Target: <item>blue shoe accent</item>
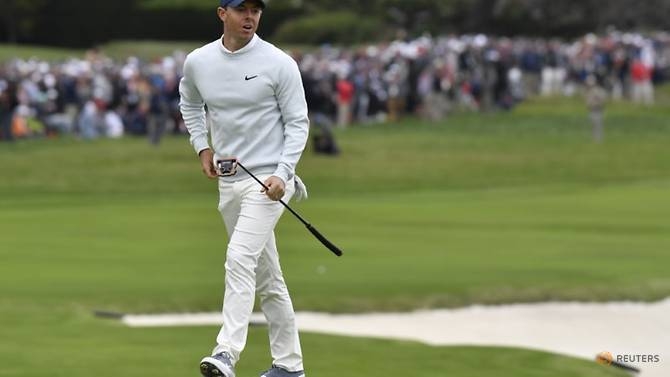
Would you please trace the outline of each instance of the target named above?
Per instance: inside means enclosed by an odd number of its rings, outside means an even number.
[[[232,358],[229,353],[223,352],[212,356],[203,358],[200,364],[200,372],[205,377],[235,377],[234,368],[232,362]]]
[[[305,375],[304,371],[302,371],[290,372],[284,369],[274,365],[273,364],[272,368],[262,373],[260,377],[304,377]]]

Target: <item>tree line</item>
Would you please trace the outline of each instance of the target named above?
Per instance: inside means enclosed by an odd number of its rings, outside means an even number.
[[[666,0],[560,0],[370,0],[363,2],[356,0],[269,0],[269,9],[263,17],[261,32],[265,37],[276,37],[287,43],[347,43],[368,42],[387,38],[400,28],[413,35],[429,32],[433,34],[460,33],[481,33],[512,36],[571,37],[612,27],[622,30],[644,31],[668,28],[667,17],[670,12],[670,2]],[[217,0],[126,0],[104,1],[76,0],[0,0],[0,42],[35,44],[69,47],[88,47],[111,40],[126,39],[193,40],[209,40],[221,30],[215,11]]]

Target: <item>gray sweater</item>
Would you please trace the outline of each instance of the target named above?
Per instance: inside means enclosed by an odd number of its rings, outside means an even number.
[[[309,126],[306,101],[299,70],[295,61],[287,54],[255,35],[245,47],[235,52],[228,51],[219,39],[193,51],[186,58],[183,77],[180,83],[180,109],[193,146],[197,153],[210,147],[208,135],[211,130],[211,146],[216,158],[237,157],[253,174],[273,174],[286,182],[294,176],[297,163],[306,145]],[[232,181],[248,178],[245,172],[238,169],[236,176],[221,178]]]

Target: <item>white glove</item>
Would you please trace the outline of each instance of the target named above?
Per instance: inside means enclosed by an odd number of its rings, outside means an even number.
[[[308,196],[307,189],[305,185],[298,175],[294,175],[295,191],[293,198],[297,201],[300,201],[308,198]]]

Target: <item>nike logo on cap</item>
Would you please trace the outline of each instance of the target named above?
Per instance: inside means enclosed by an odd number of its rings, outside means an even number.
[[[255,76],[245,76],[245,80],[248,81],[254,79],[258,77],[258,75],[253,75]]]

